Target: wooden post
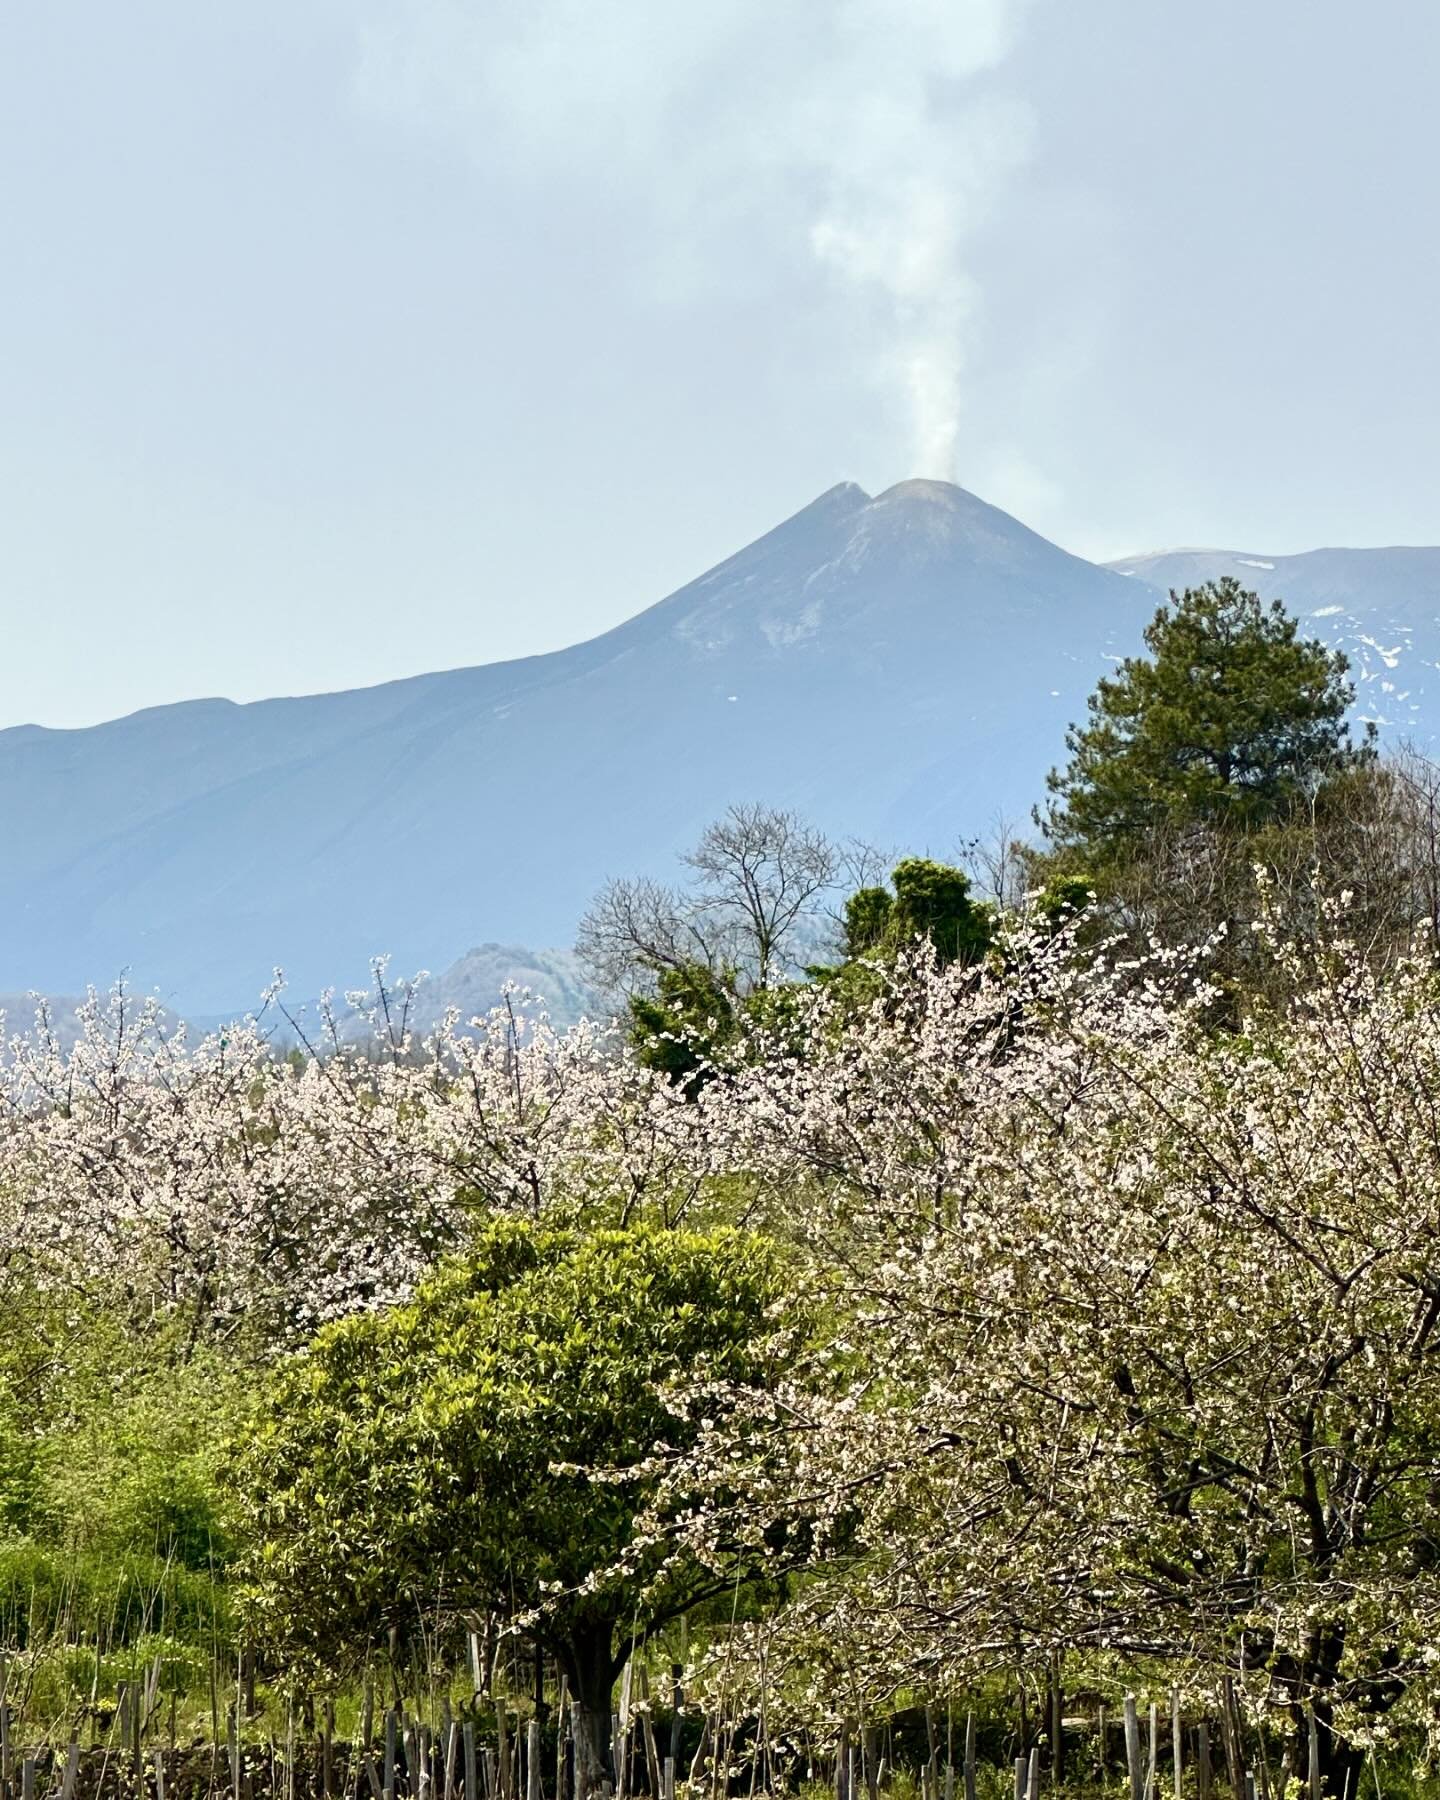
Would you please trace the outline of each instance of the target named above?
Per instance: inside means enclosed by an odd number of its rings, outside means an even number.
[[[1318,1728],[1313,1703],[1307,1705],[1308,1786],[1311,1800],[1321,1800],[1320,1760]]]
[[[555,1800],[566,1800],[566,1747],[569,1718],[568,1679],[562,1674],[556,1705],[556,1753]]]
[[[500,1800],[513,1800],[512,1771],[512,1758],[504,1704],[497,1699],[495,1710],[497,1738],[497,1775]]]
[[[1039,1800],[1040,1792],[1040,1753],[1039,1744],[1031,1747],[1028,1762],[1026,1800]]]
[[[1221,1698],[1226,1758],[1232,1790],[1236,1800],[1250,1800],[1241,1737],[1238,1704],[1236,1699],[1233,1677],[1227,1676],[1222,1679]]]
[[[866,1725],[862,1734],[864,1779],[868,1800],[879,1800],[879,1782],[878,1759],[875,1727]]]
[[[541,1776],[541,1727],[538,1717],[532,1717],[527,1726],[526,1749],[526,1800],[544,1800]]]
[[[1176,1687],[1171,1687],[1173,1800],[1182,1800],[1183,1746],[1183,1732],[1180,1690]]]
[[[478,1800],[479,1791],[478,1780],[475,1729],[473,1721],[466,1721],[463,1728],[464,1784],[465,1800]]]
[[[650,1793],[658,1800],[662,1791],[663,1779],[658,1747],[653,1728],[653,1720],[648,1705],[642,1716],[642,1728],[643,1732]]]
[[[8,1677],[7,1659],[0,1658],[0,1791],[6,1795],[10,1793],[12,1751],[11,1744],[9,1706],[7,1689]],[[124,1739],[123,1732],[120,1739],[123,1745]]]
[[[963,1757],[963,1784],[964,1800],[976,1800],[976,1747],[974,1714],[972,1709],[967,1714]]]
[[[1052,1784],[1057,1787],[1063,1782],[1065,1756],[1063,1733],[1063,1692],[1061,1659],[1058,1653],[1052,1659],[1050,1693],[1050,1719],[1049,1723]]]
[[[1157,1791],[1158,1769],[1158,1705],[1152,1701],[1149,1707],[1147,1768],[1145,1782],[1145,1800],[1158,1800]]]
[[[1028,1758],[1022,1754],[1016,1757],[1014,1761],[1013,1778],[1013,1800],[1026,1800],[1026,1791],[1028,1771]]]
[[[1211,1800],[1212,1766],[1209,1726],[1202,1722],[1197,1731],[1197,1786],[1198,1800]]]
[[[1124,1704],[1124,1728],[1126,1756],[1130,1790],[1130,1800],[1145,1800],[1141,1762],[1138,1716],[1135,1695],[1127,1694]]]
[[[672,1714],[669,1753],[669,1761],[678,1768],[680,1757],[681,1721],[685,1703],[684,1689],[682,1684],[683,1668],[681,1664],[671,1664],[671,1710]]]
[[[572,1773],[574,1793],[574,1800],[588,1800],[589,1786],[589,1756],[585,1748],[585,1732],[579,1702],[572,1700],[570,1712],[570,1738],[572,1754]]]
[[[443,1800],[457,1800],[460,1746],[460,1726],[454,1718],[450,1717],[447,1722],[444,1750],[444,1775]]]

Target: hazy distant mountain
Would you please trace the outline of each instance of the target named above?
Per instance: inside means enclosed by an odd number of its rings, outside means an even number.
[[[21,1036],[35,1037],[38,1033],[37,1014],[43,1006],[48,1015],[48,1029],[57,1044],[64,1050],[72,1049],[81,1036],[79,1014],[87,1000],[75,995],[42,995],[32,990],[21,993],[0,993],[0,1019],[6,1039]],[[172,1012],[164,1011],[160,1016],[160,1028],[167,1033],[176,1029],[181,1022]],[[101,999],[107,1006],[111,997],[107,992]],[[137,1005],[141,997],[135,995]]]
[[[77,1016],[82,1000],[74,996],[41,996],[32,992],[0,993],[0,1017],[5,1037],[31,1034],[35,1031],[37,1009],[43,1004],[48,1008],[51,1028],[58,1042],[66,1049],[72,1048],[79,1036]]]
[[[543,1000],[552,1023],[558,1027],[574,1023],[583,1016],[602,1017],[610,1010],[588,985],[572,950],[533,950],[518,946],[489,943],[473,948],[433,978],[423,983],[417,993],[416,1020],[421,1030],[431,1028],[448,1008],[455,1007],[465,1020],[490,1011],[510,983]],[[527,1011],[534,1011],[534,1001],[527,1003]]]
[[[1153,553],[1112,563],[1111,568],[1163,590],[1191,587],[1230,574],[1265,598],[1279,598],[1300,618],[1305,631],[1346,652],[1357,689],[1357,713],[1380,724],[1392,739],[1408,738],[1427,750],[1440,743],[1440,548],[1393,547],[1369,549],[1324,549],[1288,556],[1191,549]]]
[[[841,485],[708,574],[608,634],[559,653],[344,692],[242,706],[216,699],[154,709],[84,731],[17,728],[0,733],[0,989],[75,992],[125,970],[194,1018],[247,1006],[280,963],[297,995],[363,984],[371,954],[392,952],[392,970],[443,969],[425,1005],[484,1010],[507,977],[547,990],[562,1018],[588,1004],[572,958],[515,946],[569,943],[586,900],[612,872],[674,873],[674,858],[726,804],[751,799],[795,807],[831,831],[945,855],[1003,815],[1023,823],[1106,661],[1135,648],[1160,591],[1227,572],[1288,602],[1310,628],[1352,655],[1364,713],[1426,744],[1440,731],[1440,550],[1319,551],[1295,558],[1184,550],[1094,567],[955,486],[911,480],[875,498]]]
[[[299,993],[362,982],[370,954],[391,951],[395,970],[441,966],[475,942],[568,943],[585,902],[609,873],[673,870],[673,856],[728,802],[750,799],[795,806],[827,828],[943,854],[1003,813],[1024,818],[1106,658],[1133,647],[1154,599],[1133,581],[1075,558],[958,487],[908,481],[873,500],[853,484],[837,487],[718,568],[605,636],[552,655],[405,680],[372,689],[243,705],[213,699],[148,710],[86,731],[26,727],[0,731],[0,986],[68,991],[127,969],[193,1014],[247,1004],[279,963]]]

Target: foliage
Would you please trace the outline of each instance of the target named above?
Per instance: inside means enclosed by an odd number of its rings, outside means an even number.
[[[515,1221],[495,1222],[465,1256],[427,1278],[408,1305],[335,1323],[275,1371],[233,1481],[254,1525],[247,1615],[258,1638],[295,1659],[337,1658],[375,1644],[390,1627],[408,1638],[422,1616],[458,1611],[523,1619],[560,1660],[580,1701],[608,1732],[610,1685],[629,1652],[619,1628],[639,1637],[716,1590],[716,1574],[699,1563],[673,1563],[656,1583],[632,1527],[657,1455],[691,1435],[665,1402],[662,1385],[696,1369],[744,1388],[769,1382],[770,1315],[785,1290],[774,1255],[762,1242],[731,1231],[704,1236],[645,1227],[583,1235]]]
[[[886,887],[872,885],[860,888],[846,900],[843,911],[842,951],[846,961],[853,961],[879,950],[887,939],[894,906],[894,897]]]
[[[734,1037],[737,1006],[733,982],[700,963],[689,963],[660,971],[654,994],[634,993],[627,1000],[631,1020],[629,1039],[639,1063],[689,1091],[698,1085],[717,1052]]]
[[[970,877],[960,868],[921,858],[907,858],[896,864],[891,876],[893,890],[877,885],[864,886],[851,895],[843,908],[842,951],[847,964],[905,953],[918,938],[927,941],[941,964],[976,962],[990,945],[995,925],[995,909],[972,898]]]
[[[1268,607],[1231,577],[1171,597],[1145,631],[1149,657],[1127,657],[1113,676],[1102,679],[1089,703],[1089,722],[1068,732],[1069,766],[1051,774],[1046,833],[1055,845],[1078,852],[1093,869],[1123,860],[1131,846],[1157,828],[1199,823],[1245,830],[1276,821],[1313,795],[1318,786],[1366,754],[1350,745],[1343,715],[1353,698],[1344,657],[1304,638],[1278,601]]]
[[[1414,761],[1373,762],[1337,744],[1334,759],[1274,760],[1276,811],[1246,797],[1155,827],[1125,864],[1067,845],[1029,911],[979,905],[963,872],[916,858],[858,886],[845,915],[847,962],[804,981],[677,961],[634,995],[631,1031],[553,1033],[510,1001],[482,1021],[445,1020],[423,1043],[382,1003],[364,1056],[337,1030],[281,1059],[258,1021],[193,1043],[123,995],[87,1005],[73,1050],[47,1024],[0,1052],[0,1637],[95,1632],[128,1654],[151,1632],[192,1647],[228,1632],[228,1570],[244,1557],[251,1639],[266,1655],[337,1674],[380,1636],[496,1616],[551,1647],[599,1725],[625,1644],[725,1590],[696,1646],[733,1701],[752,1678],[774,1724],[863,1715],[1071,1654],[1115,1681],[1168,1678],[1204,1690],[1229,1675],[1305,1765],[1304,1708],[1315,1708],[1327,1782],[1340,1788],[1351,1749],[1388,1731],[1421,1744],[1440,1715],[1434,1572],[1440,1552],[1440,966],[1420,927],[1440,917],[1440,778]],[[792,1293],[818,1294],[823,1336],[776,1336]],[[1247,926],[1195,957],[1172,947],[1192,917]],[[1302,652],[1270,615],[1239,607],[1282,668]],[[220,1443],[246,1439],[257,1387],[261,1422],[223,1492],[215,1482]],[[695,1236],[698,1220],[762,1223],[787,1256],[733,1229]],[[1342,907],[1312,877],[1321,860],[1354,892]]]
[[[709,1134],[791,1211],[830,1274],[837,1335],[787,1392],[736,1397],[744,1430],[704,1439],[680,1479],[712,1491],[681,1537],[686,1554],[754,1532],[798,1493],[826,1497],[811,1580],[752,1639],[773,1707],[782,1670],[808,1668],[810,1703],[822,1706],[826,1648],[845,1643],[847,1680],[868,1684],[871,1704],[911,1684],[959,1683],[999,1661],[1043,1661],[1059,1649],[1162,1662],[1210,1680],[1241,1675],[1252,1707],[1289,1721],[1297,1767],[1304,1707],[1313,1706],[1336,1791],[1351,1753],[1389,1714],[1428,1730],[1440,1692],[1432,1648],[1440,1622],[1431,1575],[1440,1544],[1440,1133],[1440,965],[1430,953],[1379,977],[1344,937],[1344,913],[1320,902],[1319,945],[1276,940],[1293,1001],[1219,1037],[1206,1024],[1211,993],[1175,953],[1158,953],[1139,974],[1078,953],[1071,933],[1024,929],[976,976],[920,959],[897,965],[871,1013],[811,1033],[821,1052],[802,1062],[754,1059],[741,1085],[705,1094]],[[731,1639],[723,1650],[732,1679],[742,1654]]]
[[[233,1525],[214,1478],[222,1446],[244,1409],[244,1372],[208,1347],[185,1357],[183,1338],[161,1320],[140,1331],[112,1307],[33,1293],[10,1296],[0,1383],[0,1640],[18,1645],[93,1638],[111,1645],[133,1644],[142,1634],[164,1631],[207,1645],[226,1630],[225,1570],[233,1548]]]
[[[0,1297],[41,1294],[62,1310],[67,1297],[100,1301],[113,1319],[146,1332],[164,1320],[183,1358],[196,1345],[223,1340],[231,1354],[262,1359],[330,1318],[404,1298],[440,1255],[458,1248],[489,1212],[622,1221],[645,1209],[672,1223],[692,1203],[699,1176],[677,1139],[682,1099],[659,1074],[618,1053],[615,1033],[586,1024],[562,1035],[519,1013],[513,999],[468,1024],[448,1015],[423,1045],[379,1002],[372,1008],[371,1054],[355,1054],[332,1020],[327,1035],[300,1057],[274,1056],[263,1019],[193,1041],[169,1027],[157,1008],[118,992],[106,1003],[93,996],[82,1009],[78,1042],[67,1051],[43,1014],[37,1030],[0,1048]],[[0,1343],[10,1315],[0,1307]]]
[[[961,870],[926,859],[912,858],[898,863],[892,874],[895,899],[888,921],[887,938],[896,948],[918,937],[930,943],[941,964],[975,962],[990,942],[993,919],[988,909],[970,899],[970,880]]]

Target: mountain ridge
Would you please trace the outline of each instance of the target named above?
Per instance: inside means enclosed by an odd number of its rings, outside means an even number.
[[[1440,548],[1407,545],[1360,549],[1333,547],[1275,556],[1221,549],[1172,550],[1116,560],[1105,566],[1164,593],[1232,574],[1264,599],[1281,599],[1307,632],[1346,654],[1357,691],[1357,716],[1397,738],[1414,738],[1422,748],[1432,747],[1440,734]]]
[[[469,947],[565,943],[593,890],[612,873],[670,874],[675,856],[726,804],[757,799],[797,809],[828,830],[946,856],[1001,816],[1025,818],[1099,674],[1139,641],[1161,592],[1133,558],[1106,569],[1071,554],[981,498],[947,483],[910,479],[874,495],[842,481],[700,576],[606,631],[565,649],[322,694],[177,702],[84,728],[9,727],[0,744],[0,988],[75,992],[125,970],[184,1011],[211,1015],[247,1004],[281,963],[299,993],[358,984],[373,954],[391,952],[395,969],[453,965]]]

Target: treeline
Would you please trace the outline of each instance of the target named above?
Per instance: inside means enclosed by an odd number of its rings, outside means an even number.
[[[1049,776],[1050,800],[1035,810],[1029,833],[1000,820],[989,839],[956,846],[953,862],[896,856],[865,842],[833,843],[794,815],[757,805],[733,807],[682,860],[684,880],[616,879],[601,892],[583,922],[578,947],[593,984],[628,1011],[636,1053],[679,1079],[693,1080],[707,1048],[733,1040],[741,1016],[780,1018],[803,983],[838,981],[862,997],[874,992],[873,966],[923,938],[941,961],[981,962],[1006,916],[1027,907],[1056,927],[1085,913],[1081,941],[1139,953],[1152,944],[1208,946],[1207,969],[1239,1009],[1256,1000],[1278,972],[1256,948],[1254,930],[1268,906],[1298,928],[1316,919],[1316,885],[1346,894],[1350,930],[1372,959],[1399,956],[1440,925],[1440,769],[1410,749],[1380,757],[1372,724],[1353,737],[1347,718],[1355,698],[1344,656],[1300,635],[1295,619],[1228,579],[1171,597],[1144,633],[1149,655],[1127,658],[1093,693],[1087,719],[1067,732],[1068,762]]]
[[[112,1709],[120,1681],[166,1685],[186,1730],[222,1730],[214,1667],[239,1671],[231,1731],[251,1712],[358,1720],[377,1693],[473,1718],[502,1685],[517,1724],[573,1705],[570,1752],[587,1787],[616,1778],[615,1692],[667,1691],[729,1731],[694,1752],[710,1783],[798,1784],[814,1741],[868,1745],[889,1721],[975,1717],[985,1740],[1046,1737],[1056,1751],[1067,1691],[1120,1715],[1131,1687],[1167,1691],[1241,1738],[1316,1791],[1353,1795],[1368,1756],[1389,1780],[1428,1757],[1440,1717],[1440,969],[1433,945],[1439,833],[1430,771],[1349,734],[1346,668],[1275,608],[1226,583],[1172,598],[1072,731],[1032,844],[1003,841],[944,862],[831,843],[788,813],[739,806],[702,836],[677,886],[620,880],[596,897],[580,947],[621,1008],[618,1026],[553,1034],[514,1002],[415,1042],[401,1002],[378,995],[366,1054],[342,1037],[277,1057],[263,1018],[192,1045],[152,1006],[92,1001],[72,1049],[41,1021],[6,1047],[0,1080],[0,1629],[33,1711],[61,1734]]]

